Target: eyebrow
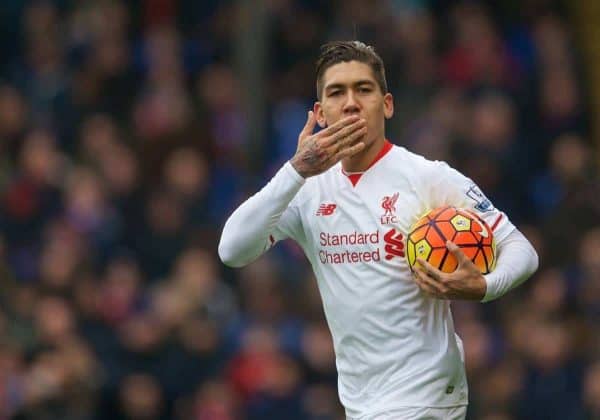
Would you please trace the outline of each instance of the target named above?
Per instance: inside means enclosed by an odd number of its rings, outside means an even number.
[[[331,91],[331,90],[344,88],[348,85],[341,83],[332,83],[334,84],[327,85],[324,90],[327,91]],[[352,86],[357,87],[362,85],[366,85],[375,86],[375,82],[366,79],[364,80],[360,80],[353,83],[352,82]]]

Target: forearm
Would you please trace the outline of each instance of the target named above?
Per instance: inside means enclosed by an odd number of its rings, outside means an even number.
[[[300,176],[288,162],[283,166],[265,187],[247,200],[234,211],[225,224],[218,249],[219,255],[224,264],[234,267],[244,266],[257,258],[268,248],[270,234],[275,228],[283,213],[304,183],[304,179]]]
[[[538,256],[535,250],[528,240],[519,231],[515,229],[502,242],[498,244],[497,253],[497,261],[495,269],[489,274],[484,276],[487,284],[487,290],[482,302],[485,302],[496,299],[522,283],[536,271],[538,266]]]

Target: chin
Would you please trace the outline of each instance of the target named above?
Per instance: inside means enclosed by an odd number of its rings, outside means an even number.
[[[367,138],[369,139],[364,139],[363,141],[365,144],[365,149],[369,148],[373,146],[375,142],[375,139],[373,138]]]

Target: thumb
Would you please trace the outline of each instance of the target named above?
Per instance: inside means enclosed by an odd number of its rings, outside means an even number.
[[[461,266],[468,262],[469,262],[469,260],[462,250],[456,244],[449,240],[446,243],[446,245],[447,249],[454,255],[458,262],[458,265]]]
[[[306,137],[311,135],[314,131],[316,124],[316,119],[313,111],[308,111],[308,115],[306,123],[299,135],[299,142],[302,142]]]

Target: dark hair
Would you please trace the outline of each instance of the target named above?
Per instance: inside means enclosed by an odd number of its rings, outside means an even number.
[[[387,85],[384,64],[380,56],[375,52],[374,48],[363,43],[364,42],[356,41],[336,41],[327,43],[321,46],[321,51],[316,63],[316,75],[317,97],[321,100],[323,85],[322,79],[325,72],[329,67],[342,62],[358,61],[369,65],[373,71],[373,75],[383,94],[387,93]]]

